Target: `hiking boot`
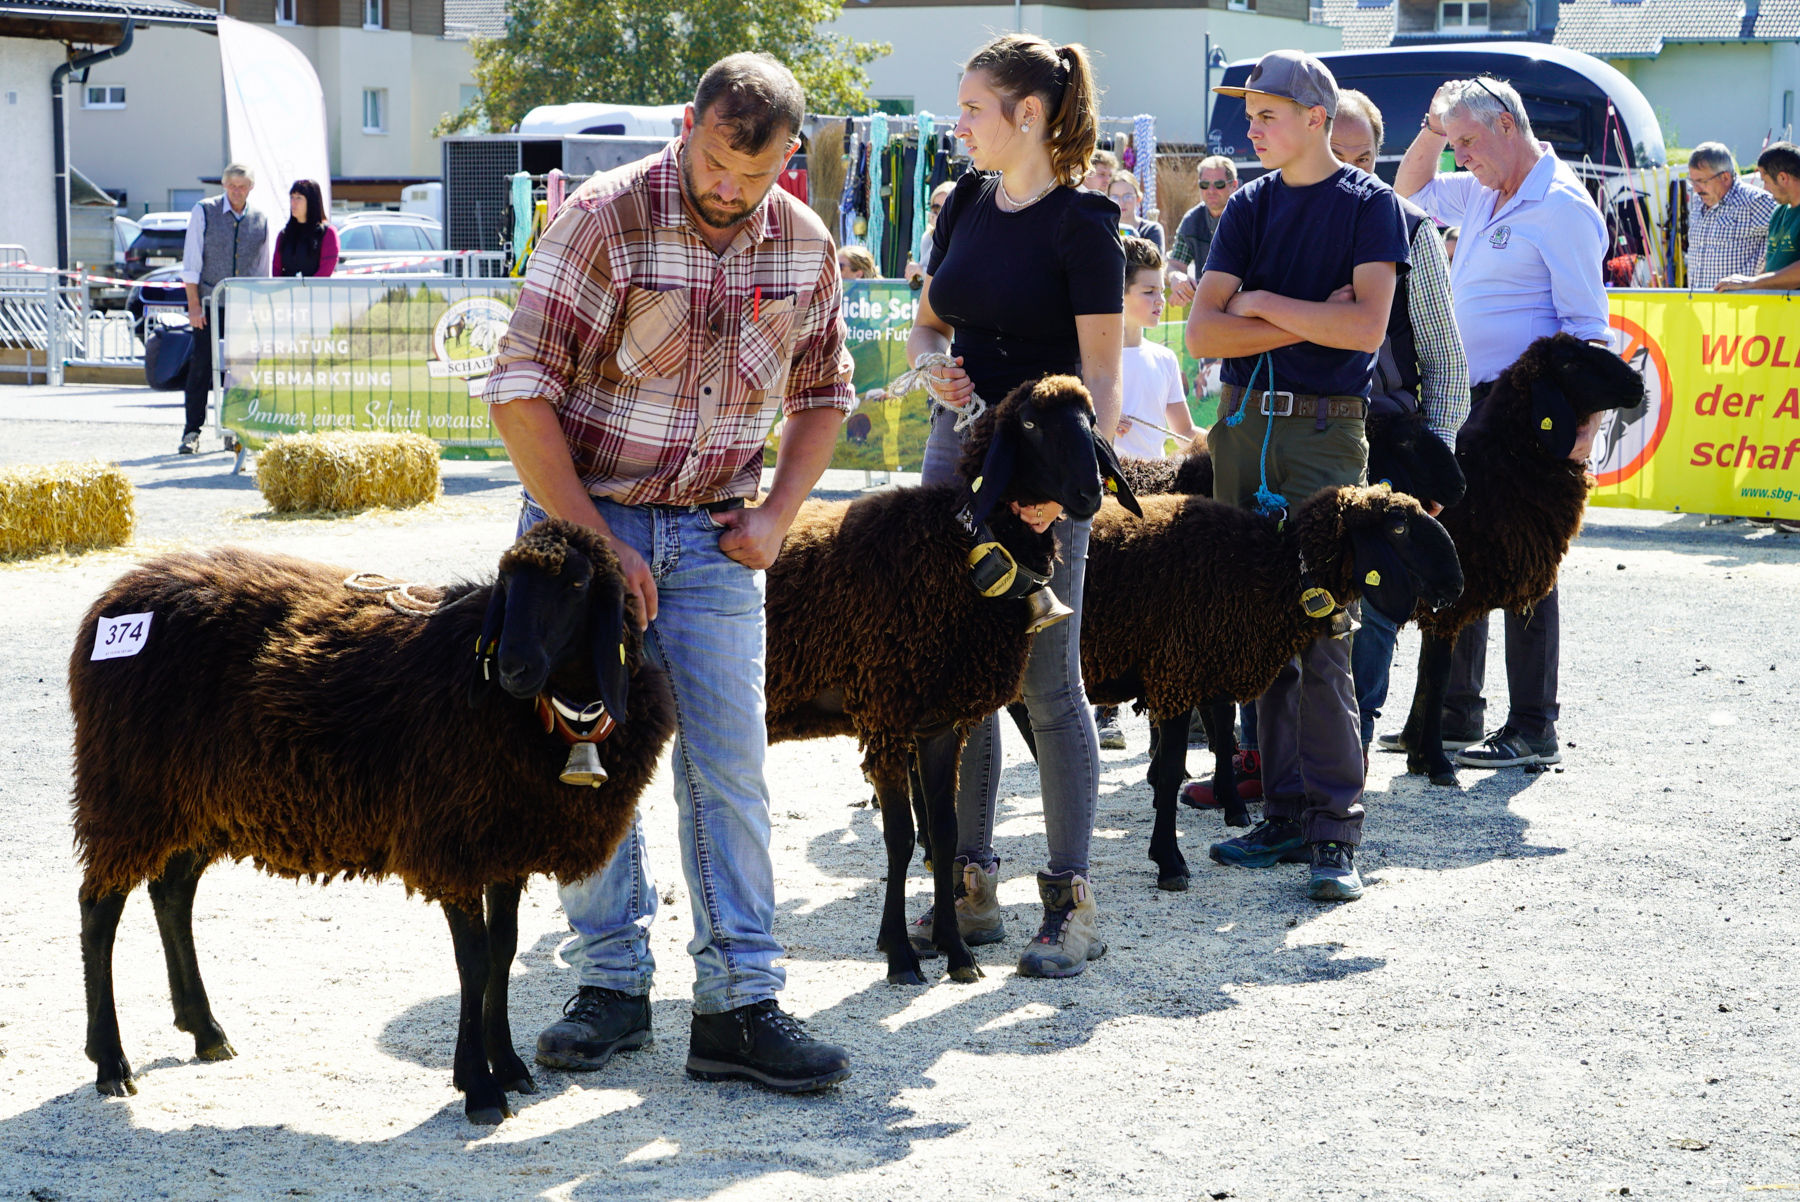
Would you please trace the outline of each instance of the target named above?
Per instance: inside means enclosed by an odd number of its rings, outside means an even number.
[[[1125,738],[1118,720],[1119,706],[1095,706],[1094,715],[1099,741],[1099,747],[1104,750],[1124,750],[1126,746]]]
[[[1005,936],[1004,918],[997,901],[997,863],[990,867],[973,863],[968,857],[958,856],[956,862],[960,874],[954,891],[957,925],[965,944],[972,947],[1001,942]],[[911,926],[908,938],[916,955],[928,958],[942,954],[931,941],[935,907],[928,906],[924,913]]]
[[[1104,955],[1107,946],[1097,935],[1097,910],[1089,882],[1072,872],[1057,874],[1038,873],[1037,882],[1045,913],[1041,928],[1019,960],[1018,974],[1030,977],[1063,978],[1081,974],[1088,961]]]
[[[777,1092],[797,1093],[823,1090],[851,1076],[849,1056],[844,1048],[817,1040],[807,1034],[801,1021],[783,1011],[772,997],[722,1014],[693,1014],[686,1071],[693,1078],[709,1081],[741,1079]]]
[[[1336,841],[1323,841],[1310,844],[1311,867],[1308,894],[1313,900],[1328,901],[1347,901],[1359,899],[1363,893],[1363,886],[1354,864],[1354,845]]]
[[[186,455],[198,453],[198,445],[200,436],[198,431],[189,431],[182,435],[178,448],[178,454]]]
[[[1480,733],[1467,734],[1444,732],[1442,736],[1442,748],[1449,752],[1457,752],[1482,741]],[[1406,753],[1410,751],[1403,732],[1396,732],[1376,737],[1374,746],[1384,752]]]
[[[1256,868],[1273,866],[1278,863],[1300,863],[1309,860],[1299,822],[1289,819],[1265,819],[1242,836],[1211,845],[1208,853],[1214,861],[1224,865]]]
[[[1480,746],[1459,752],[1453,757],[1456,764],[1476,768],[1501,768],[1519,766],[1542,766],[1553,765],[1561,761],[1559,746],[1553,735],[1537,740],[1527,738],[1509,726],[1505,726],[1483,740]]]
[[[1237,751],[1232,759],[1239,800],[1252,800],[1264,796],[1259,753],[1255,748]],[[1213,782],[1208,778],[1189,782],[1182,787],[1179,797],[1182,803],[1194,808],[1209,809],[1221,808],[1223,804],[1214,797]]]
[[[541,1031],[537,1043],[536,1062],[549,1067],[577,1071],[589,1071],[601,1069],[616,1052],[634,1050],[653,1045],[649,998],[601,987],[583,986],[564,1006],[564,1017]]]

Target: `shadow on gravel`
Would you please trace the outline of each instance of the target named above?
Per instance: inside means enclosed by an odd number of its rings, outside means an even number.
[[[1705,527],[1697,514],[1685,519],[1655,527],[1619,526],[1585,526],[1578,538],[1578,545],[1589,549],[1651,551],[1702,554],[1715,566],[1728,567],[1767,562],[1786,562],[1789,558],[1800,559],[1800,537],[1757,527],[1744,520],[1722,526]]]

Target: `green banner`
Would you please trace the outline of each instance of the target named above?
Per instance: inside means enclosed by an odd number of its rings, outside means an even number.
[[[254,450],[278,434],[334,430],[413,431],[440,442],[448,459],[506,459],[506,454],[481,397],[499,339],[510,320],[518,281],[433,279],[412,283],[358,278],[284,279],[232,280],[222,285],[224,394],[222,423]]]
[[[919,472],[929,431],[928,395],[921,388],[903,396],[890,396],[887,387],[907,370],[906,341],[912,328],[920,294],[902,280],[857,280],[844,283],[844,313],[847,329],[847,344],[854,362],[853,386],[858,403],[844,424],[830,467],[837,469]]]

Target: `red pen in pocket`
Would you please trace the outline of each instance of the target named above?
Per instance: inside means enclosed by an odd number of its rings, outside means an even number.
[[[760,286],[755,286],[753,290],[753,321],[760,321],[760,308],[761,290]]]

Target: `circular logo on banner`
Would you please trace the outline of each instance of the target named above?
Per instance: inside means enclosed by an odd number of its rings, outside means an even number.
[[[1645,394],[1644,404],[1630,409],[1605,411],[1597,432],[1590,464],[1600,486],[1619,484],[1635,475],[1653,456],[1669,425],[1672,384],[1667,358],[1662,348],[1642,327],[1628,319],[1615,314],[1610,317],[1614,350],[1643,377]]]
[[[430,375],[469,377],[486,375],[492,370],[498,343],[510,323],[512,309],[500,297],[478,296],[463,299],[451,305],[437,322],[433,334],[433,360]]]

